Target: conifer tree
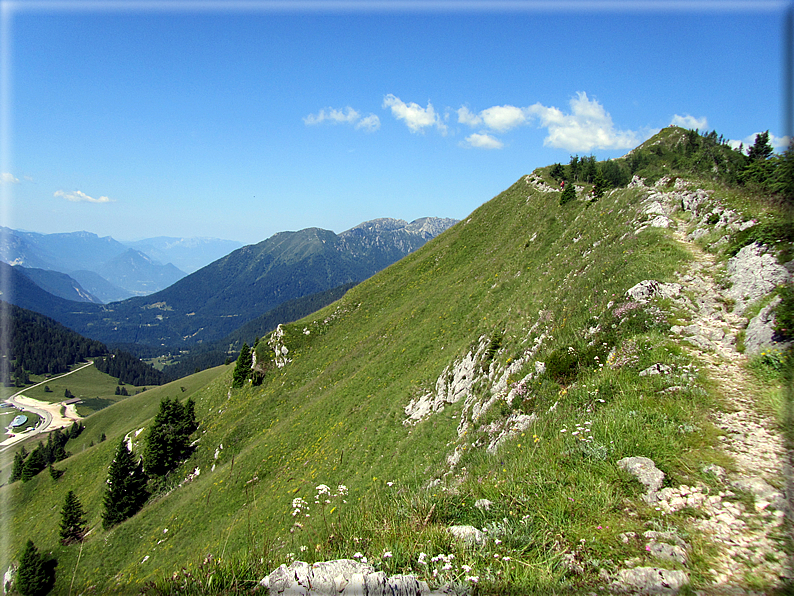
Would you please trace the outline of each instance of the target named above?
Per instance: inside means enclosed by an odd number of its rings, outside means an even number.
[[[31,479],[47,467],[48,463],[45,457],[43,445],[40,443],[27,458],[22,469],[21,479],[24,483]]]
[[[143,460],[147,474],[157,476],[163,476],[175,468],[180,462],[188,457],[191,451],[189,437],[198,427],[195,416],[195,404],[191,398],[183,405],[177,399],[164,398],[160,404],[160,408],[149,433],[147,437]]]
[[[61,542],[65,545],[75,542],[81,541],[86,532],[86,524],[85,513],[79,500],[74,492],[71,489],[67,494],[61,513],[60,534]]]
[[[148,479],[140,460],[136,461],[135,457],[127,447],[126,441],[122,437],[109,470],[107,481],[107,489],[103,500],[104,510],[102,515],[104,528],[107,529],[125,520],[139,511],[148,498],[149,494],[146,485]]]
[[[21,556],[15,582],[15,587],[18,592],[24,596],[42,596],[48,593],[52,587],[53,582],[44,560],[32,541],[28,540],[25,548]]]
[[[773,148],[769,142],[769,131],[757,134],[753,145],[748,152],[748,156],[751,160],[764,161],[770,158],[773,153]]]
[[[571,181],[565,185],[560,198],[560,205],[563,205],[569,202],[575,200],[576,196],[574,185]]]
[[[574,155],[570,157],[569,168],[569,174],[568,179],[571,183],[579,179],[581,162],[580,163],[578,155]]]
[[[609,185],[599,169],[595,177],[593,191],[593,201],[597,200],[603,196],[608,186]]]
[[[48,467],[52,479],[56,481],[64,474],[64,470],[61,470],[57,469],[50,463]]]
[[[17,480],[21,479],[25,461],[27,454],[24,445],[20,450],[16,452],[15,456],[11,476],[9,482],[14,482]]]
[[[249,377],[251,373],[251,369],[253,362],[253,356],[247,343],[244,343],[237,360],[233,375],[233,379],[232,386],[237,388],[242,387],[244,383]]]
[[[69,434],[69,438],[72,439],[77,438],[82,431],[85,427],[81,424],[75,421],[70,428]]]
[[[769,142],[769,133],[766,131],[757,135],[754,144],[750,148],[748,152],[748,159],[746,164],[739,176],[739,181],[745,184],[750,183],[755,183],[767,188],[770,183],[774,186],[775,182],[775,171],[779,161],[778,159],[773,158],[773,148]]]
[[[552,165],[550,170],[550,174],[554,179],[559,180],[563,179],[565,176],[565,172],[563,167],[560,163],[556,163]]]

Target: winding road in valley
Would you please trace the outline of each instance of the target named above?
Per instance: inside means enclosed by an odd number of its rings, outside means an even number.
[[[30,387],[25,388],[6,399],[4,401],[11,404],[19,410],[28,411],[41,417],[43,421],[31,431],[17,434],[0,443],[0,451],[4,450],[18,442],[47,431],[68,426],[80,418],[73,406],[67,406],[67,411],[65,416],[60,415],[60,409],[64,406],[63,402],[49,403],[27,397],[23,393],[34,388],[75,373],[93,365],[93,360],[73,370],[58,376],[47,379]]]

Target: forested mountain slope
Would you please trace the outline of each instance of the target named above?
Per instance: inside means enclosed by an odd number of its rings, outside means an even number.
[[[59,304],[57,309],[43,312],[81,333],[108,343],[124,344],[135,343],[157,346],[177,347],[218,340],[245,324],[286,302],[363,280],[424,244],[427,240],[453,224],[455,220],[426,218],[410,224],[401,220],[380,219],[369,222],[338,235],[328,230],[315,228],[277,234],[258,244],[241,248],[182,279],[165,289],[145,297],[131,299],[97,308],[66,309]]]
[[[128,353],[117,350],[112,352],[101,342],[83,337],[50,318],[10,304],[1,303],[8,341],[8,349],[0,373],[0,382],[7,384],[14,382],[17,388],[22,388],[29,384],[29,375],[55,375],[67,372],[73,365],[92,359],[99,370],[109,374],[123,382],[138,386],[163,384],[164,375]]]

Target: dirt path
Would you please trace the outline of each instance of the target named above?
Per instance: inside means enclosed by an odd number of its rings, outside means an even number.
[[[748,359],[736,350],[736,336],[746,325],[746,320],[730,312],[730,301],[724,299],[722,290],[715,282],[716,258],[686,239],[684,233],[676,232],[675,237],[695,257],[690,269],[679,277],[685,297],[681,300],[690,319],[689,325],[672,329],[683,336],[682,343],[700,363],[722,398],[722,408],[712,413],[712,422],[723,431],[722,448],[735,464],[726,474],[717,469],[726,486],[704,509],[710,517],[692,520],[695,525],[711,536],[719,554],[712,570],[713,585],[705,594],[765,594],[792,579],[792,559],[786,555],[785,537],[790,528],[783,512],[788,509],[784,493],[787,479],[784,474],[786,451],[779,423],[776,419],[762,412],[757,403],[750,374],[746,367]],[[733,498],[742,492],[749,493],[755,498],[751,507]]]

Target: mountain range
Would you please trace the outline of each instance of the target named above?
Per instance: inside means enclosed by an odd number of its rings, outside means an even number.
[[[168,286],[186,274],[171,263],[163,264],[140,251],[125,245],[110,237],[103,237],[87,232],[44,234],[15,230],[4,227],[0,229],[0,259],[10,265],[69,274],[81,288],[79,294],[91,294],[94,301],[108,302],[137,295],[145,295]],[[36,273],[35,278],[44,282],[44,273]],[[60,296],[74,299],[68,294]]]
[[[10,301],[19,306],[42,313],[89,337],[111,344],[141,344],[155,346],[178,347],[220,339],[243,325],[286,302],[366,279],[421,246],[428,240],[455,223],[453,219],[423,218],[410,223],[401,220],[385,218],[363,223],[338,235],[331,231],[315,228],[279,233],[258,244],[242,247],[157,292],[148,295],[102,305],[85,302],[78,304],[56,297],[50,297],[27,286],[25,291],[15,291]],[[129,263],[130,270],[143,260],[132,255],[133,248],[112,259]],[[87,238],[94,243],[110,244],[108,239]],[[102,272],[104,264],[95,266]]]

